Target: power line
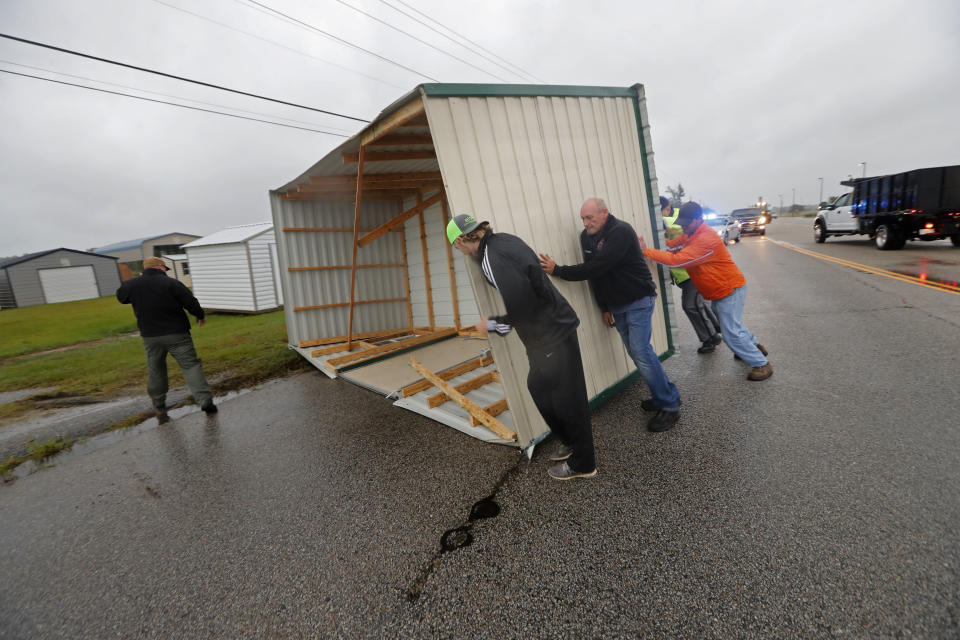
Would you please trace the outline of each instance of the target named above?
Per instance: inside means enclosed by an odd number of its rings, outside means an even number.
[[[258,35],[254,33],[243,30],[205,16],[168,3],[161,0],[153,0],[154,2],[195,17],[218,25],[222,27],[236,32],[262,41],[289,51],[359,75],[380,83],[402,90],[406,90],[407,88],[381,79],[362,72],[310,54]]]
[[[151,102],[209,113],[279,126],[347,138],[349,135],[275,122],[254,118],[186,105],[139,96],[78,84],[16,72],[8,70],[0,69],[0,73],[5,73],[84,89]]]
[[[307,23],[292,17],[279,11],[254,0],[246,0],[251,4],[258,6],[265,10],[280,16],[291,22],[318,33],[328,38],[345,45],[373,56],[383,61],[398,67],[434,82],[438,82],[437,79],[387,58],[327,32]]]
[[[335,0],[339,3],[373,20],[409,37],[414,40],[423,44],[460,62],[467,65],[503,82],[508,82],[507,80],[496,75],[453,54],[448,52],[389,23],[348,3],[344,0]]]
[[[40,67],[18,63],[7,60],[0,59],[0,63],[46,72],[77,79],[84,80],[115,87],[119,87],[148,94],[161,96],[188,102],[227,109],[237,112],[269,117],[290,122],[314,126],[314,123],[253,111],[229,107],[219,104],[206,102],[144,89],[118,83],[109,82],[93,78],[66,73]],[[323,125],[330,129],[340,130],[352,134],[352,130],[330,125]]]
[[[370,122],[367,120],[334,112],[298,104],[272,98],[229,88],[209,83],[132,65],[71,50],[18,37],[6,34],[0,32],[0,37],[77,56],[157,75],[234,93],[295,107],[366,123]]]
[[[402,0],[395,0],[400,4],[408,8],[441,27],[449,31],[458,37],[473,45],[523,73],[529,77],[542,84],[546,84],[545,82],[518,66],[508,61],[449,27],[443,24]],[[378,0],[399,12],[406,14],[384,0]]]
[[[494,64],[508,72],[523,78],[521,74],[488,56],[469,47],[423,21],[384,0],[378,1],[397,12],[418,23],[450,41],[478,56]],[[430,18],[430,20],[454,33],[451,29]],[[534,76],[524,71],[525,75],[538,81]],[[411,7],[411,9],[427,17],[426,15]],[[518,69],[523,70],[515,65],[511,65]],[[465,40],[470,41],[463,37],[455,34]],[[476,47],[480,46],[473,43]]]

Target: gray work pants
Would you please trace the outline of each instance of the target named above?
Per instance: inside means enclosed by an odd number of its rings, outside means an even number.
[[[212,395],[204,375],[201,362],[196,352],[190,332],[142,338],[146,354],[148,372],[147,391],[155,408],[165,407],[166,395],[169,388],[166,357],[168,353],[174,357],[181,369],[187,385],[196,402],[202,406],[212,401]]]
[[[713,311],[706,303],[692,281],[688,279],[678,284],[682,291],[681,306],[691,323],[697,335],[699,341],[703,343],[717,334],[721,332],[721,325]]]

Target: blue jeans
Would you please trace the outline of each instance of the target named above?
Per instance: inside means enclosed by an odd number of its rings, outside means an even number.
[[[756,346],[757,339],[742,322],[742,314],[746,299],[747,285],[733,290],[728,296],[712,302],[713,309],[721,324],[723,340],[735,354],[752,367],[758,367],[767,364],[767,359]]]
[[[661,409],[677,412],[680,398],[677,388],[668,378],[657,355],[650,342],[652,330],[652,316],[656,300],[655,296],[649,296],[625,305],[610,307],[610,311],[613,316],[616,327],[630,356],[636,365],[641,376],[650,388],[654,403]]]

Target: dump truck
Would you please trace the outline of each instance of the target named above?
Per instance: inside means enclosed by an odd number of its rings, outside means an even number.
[[[814,240],[821,244],[830,236],[853,235],[868,235],[880,250],[894,250],[902,248],[908,239],[928,241],[950,239],[954,246],[960,247],[960,165],[918,169],[890,175],[858,178],[842,181],[842,185],[852,187],[853,191],[842,195],[819,212],[814,222]]]

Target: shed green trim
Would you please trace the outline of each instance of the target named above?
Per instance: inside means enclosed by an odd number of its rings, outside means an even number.
[[[651,178],[647,158],[647,150],[644,137],[643,125],[639,106],[641,85],[637,84],[632,87],[634,109],[641,152],[642,166],[645,179],[651,228],[655,232],[652,239],[657,249],[661,248],[659,242],[659,235],[656,231],[659,227],[659,207],[655,207],[652,198]],[[664,298],[662,306],[668,343],[667,351],[661,357],[662,361],[674,353],[674,345],[672,336],[669,306]],[[664,274],[664,268],[658,264],[657,272],[661,291],[664,297],[669,296]]]
[[[430,97],[490,97],[495,96],[506,97],[635,97],[637,92],[632,88],[589,86],[503,84],[432,83],[421,85],[425,96]]]

